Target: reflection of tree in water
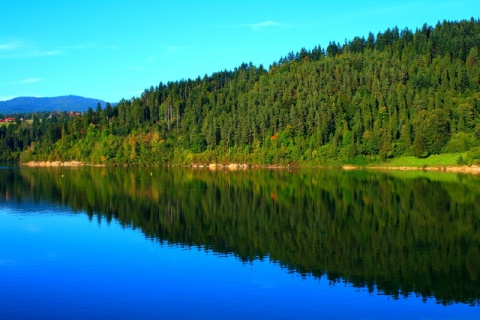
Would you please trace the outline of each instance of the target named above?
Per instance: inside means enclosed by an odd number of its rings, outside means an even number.
[[[407,179],[396,178],[391,174],[357,171],[349,172],[320,170],[291,173],[283,171],[265,171],[219,172],[180,170],[87,168],[50,170],[21,168],[21,175],[15,175],[10,171],[0,172],[0,189],[3,195],[7,190],[12,198],[50,199],[54,202],[68,205],[77,211],[86,211],[90,217],[110,221],[115,218],[123,225],[141,229],[147,237],[181,245],[202,247],[223,253],[233,254],[245,261],[268,257],[285,267],[305,275],[325,276],[332,281],[346,281],[356,286],[379,290],[394,297],[416,293],[426,298],[432,296],[442,303],[460,302],[478,304],[480,296],[480,229],[480,180],[473,176],[440,175],[444,182],[419,173]]]

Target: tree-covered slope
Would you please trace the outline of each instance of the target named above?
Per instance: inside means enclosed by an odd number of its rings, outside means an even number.
[[[19,97],[6,101],[0,101],[0,114],[8,114],[29,113],[55,111],[75,111],[82,112],[88,110],[89,107],[93,107],[97,105],[97,103],[101,103],[104,108],[105,102],[101,100],[70,95],[69,96],[51,97]]]
[[[439,153],[469,151],[469,162],[480,158],[480,53],[480,21],[473,19],[463,21],[438,23],[434,28],[426,25],[416,31],[391,29],[376,35],[370,34],[366,39],[358,37],[342,45],[332,41],[325,50],[319,47],[289,54],[267,68],[244,63],[233,71],[224,71],[200,78],[171,82],[146,89],[140,97],[121,101],[117,106],[88,112],[80,117],[56,117],[13,128],[0,128],[0,142],[10,153],[23,151],[21,160],[81,160],[92,163],[169,164],[223,162],[320,164],[353,162],[357,163],[406,155],[421,157]]]

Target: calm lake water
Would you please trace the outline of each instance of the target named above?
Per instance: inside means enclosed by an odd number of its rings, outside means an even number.
[[[106,168],[32,168],[4,167],[0,170],[0,319],[480,319],[480,177],[445,173],[345,171],[329,170],[270,171],[264,170],[230,171]]]

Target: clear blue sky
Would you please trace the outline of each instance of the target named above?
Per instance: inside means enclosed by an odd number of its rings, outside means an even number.
[[[196,77],[222,70],[232,70],[243,62],[251,62],[256,65],[262,64],[266,67],[291,51],[297,52],[303,47],[311,49],[318,44],[325,48],[331,40],[342,43],[356,36],[367,36],[370,31],[376,34],[392,27],[416,29],[426,23],[433,26],[439,21],[480,18],[480,0],[445,0],[361,1],[355,0],[333,1],[308,0],[284,1],[235,0],[227,1],[191,0],[171,1],[155,0],[94,0],[13,0],[0,3],[0,101],[19,96],[48,97],[73,94],[114,102],[140,95],[145,88],[167,82]]]

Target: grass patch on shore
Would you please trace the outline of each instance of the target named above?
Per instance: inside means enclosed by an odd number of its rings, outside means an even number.
[[[404,167],[425,167],[423,166],[431,167],[454,166],[458,166],[457,162],[460,156],[464,158],[466,157],[466,152],[461,153],[448,153],[436,155],[432,155],[426,158],[419,158],[412,156],[404,156],[392,159],[386,162],[378,164],[377,166]]]

